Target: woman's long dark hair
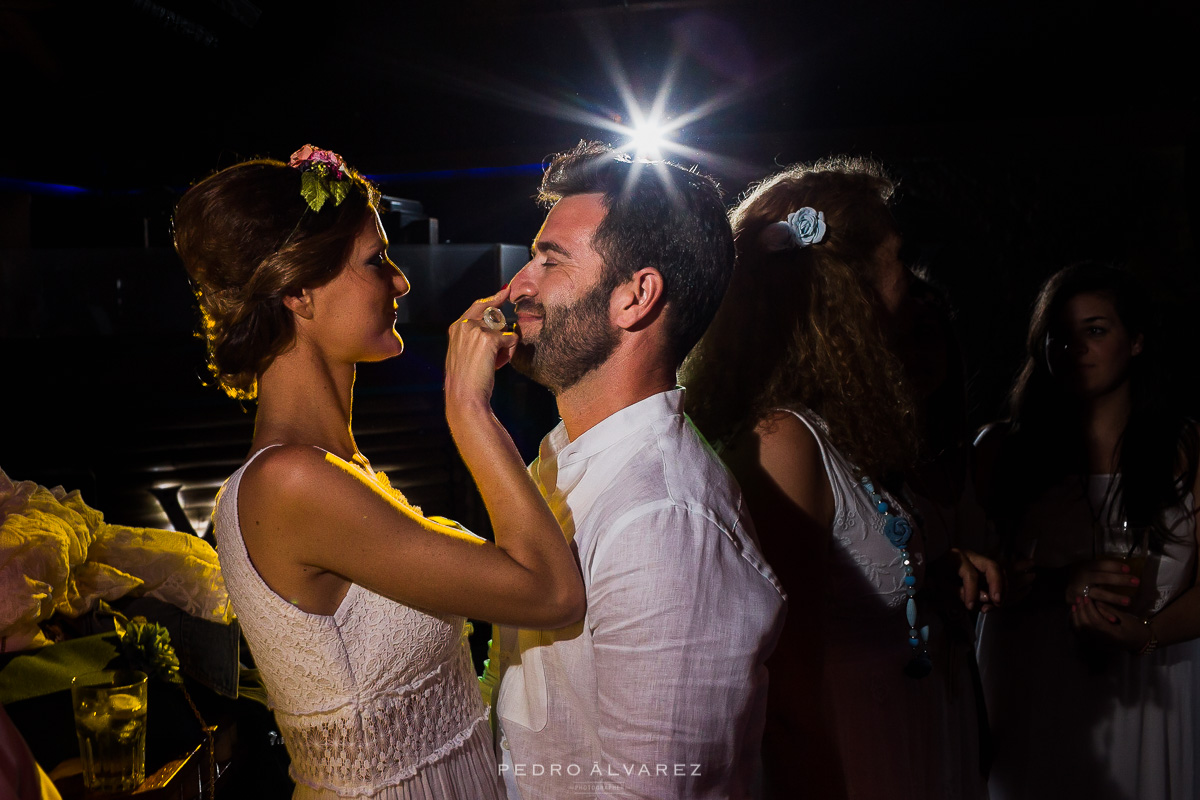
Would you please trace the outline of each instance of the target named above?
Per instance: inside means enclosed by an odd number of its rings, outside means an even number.
[[[1200,444],[1194,423],[1184,415],[1181,400],[1168,383],[1162,364],[1163,354],[1160,325],[1147,289],[1133,273],[1107,265],[1088,262],[1072,265],[1051,276],[1042,287],[1036,300],[1026,343],[1028,357],[1009,395],[1010,428],[997,476],[998,516],[1018,515],[1040,495],[1069,474],[1087,474],[1078,401],[1052,377],[1047,359],[1046,340],[1069,300],[1082,294],[1098,294],[1111,301],[1130,338],[1143,337],[1142,351],[1129,364],[1131,412],[1120,438],[1117,471],[1119,475],[1118,511],[1131,526],[1152,528],[1152,539],[1158,547],[1174,537],[1164,524],[1164,512],[1182,503],[1194,485]]]

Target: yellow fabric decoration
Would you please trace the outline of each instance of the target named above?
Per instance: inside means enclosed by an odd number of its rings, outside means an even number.
[[[29,481],[14,482],[0,468],[0,631],[6,651],[36,648],[50,643],[39,625],[56,613],[75,618],[91,610],[99,600],[112,601],[127,595],[150,596],[172,604],[194,616],[228,625],[234,618],[214,548],[205,541],[188,533],[107,524],[101,513],[85,504],[78,491],[66,492],[61,486],[49,489]]]

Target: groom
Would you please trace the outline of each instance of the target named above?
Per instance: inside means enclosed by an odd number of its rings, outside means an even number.
[[[738,486],[683,413],[683,390],[676,386],[676,369],[715,315],[733,268],[733,238],[718,188],[709,178],[671,164],[629,161],[601,145],[582,143],[547,167],[539,195],[551,209],[533,245],[533,257],[510,283],[520,339],[513,366],[554,392],[562,422],[545,437],[530,470],[578,555],[589,600],[584,622],[556,631],[497,629],[483,686],[495,705],[499,759],[511,800],[560,800],[573,797],[746,798],[758,762],[767,688],[765,661],[774,646],[786,607],[780,585],[759,552]]]

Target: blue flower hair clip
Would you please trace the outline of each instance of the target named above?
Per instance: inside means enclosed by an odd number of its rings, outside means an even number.
[[[770,224],[763,230],[762,239],[767,250],[773,252],[794,248],[801,248],[824,241],[826,231],[826,226],[823,212],[818,211],[810,207],[803,207],[789,214],[786,220]]]

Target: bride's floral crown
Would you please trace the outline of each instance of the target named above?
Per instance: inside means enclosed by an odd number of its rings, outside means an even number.
[[[334,207],[339,206],[349,194],[351,186],[351,172],[340,155],[328,150],[317,149],[310,144],[306,144],[290,156],[288,165],[301,171],[301,195],[314,212],[319,212],[327,200],[332,200]]]

